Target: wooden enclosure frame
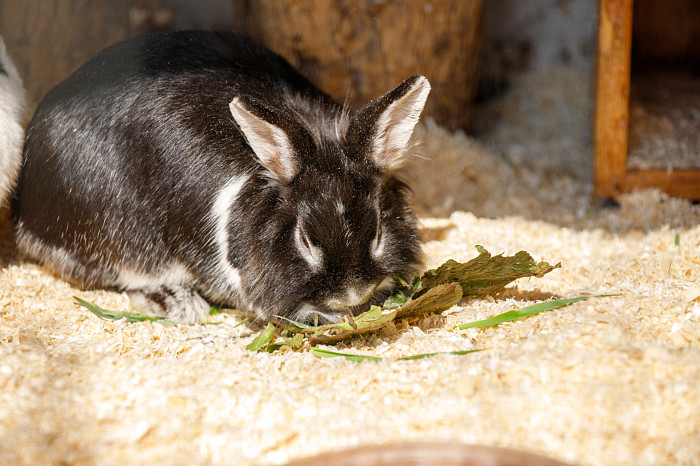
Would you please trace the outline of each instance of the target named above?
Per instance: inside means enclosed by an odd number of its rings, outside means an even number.
[[[594,133],[594,198],[610,198],[635,189],[650,187],[658,188],[672,196],[694,199],[700,199],[700,169],[667,170],[663,169],[627,169],[629,119],[629,105],[631,81],[631,57],[633,10],[633,0],[600,0],[599,26]]]

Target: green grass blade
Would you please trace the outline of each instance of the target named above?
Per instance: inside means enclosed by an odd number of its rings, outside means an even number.
[[[311,353],[318,357],[328,358],[339,357],[343,357],[348,360],[355,362],[372,361],[379,361],[384,358],[373,356],[357,355],[344,353],[325,350],[317,348],[312,348]]]
[[[104,320],[117,320],[124,319],[128,322],[142,322],[147,321],[159,323],[166,325],[177,325],[177,323],[161,317],[154,317],[141,314],[108,310],[102,308],[93,303],[74,296],[73,298],[81,305],[98,317]]]
[[[248,323],[251,319],[250,317],[247,317],[232,327],[235,328],[236,328],[240,326]]]
[[[303,329],[314,328],[313,326],[300,322],[292,320],[282,316],[276,315],[272,316],[274,317],[290,323],[300,329]]]
[[[459,330],[496,325],[501,323],[515,320],[533,315],[545,311],[552,310],[566,306],[573,303],[586,300],[590,298],[599,297],[619,296],[619,294],[609,294],[607,295],[587,296],[549,301],[532,305],[519,309],[506,312],[484,320],[461,324],[459,326]]]
[[[311,352],[316,356],[328,358],[337,357],[343,357],[348,360],[355,362],[372,361],[379,361],[385,358],[374,356],[357,355],[331,351],[317,348],[312,348]],[[447,352],[440,352],[419,354],[399,358],[396,360],[415,360],[441,355],[463,355],[483,350],[477,349],[475,350],[463,350]]]
[[[426,358],[441,355],[464,355],[476,352],[483,351],[482,349],[475,349],[473,350],[461,350],[446,352],[442,352],[426,353],[408,356],[397,359],[399,360],[413,360]]]

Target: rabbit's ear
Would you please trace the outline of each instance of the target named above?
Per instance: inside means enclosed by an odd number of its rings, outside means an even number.
[[[245,138],[248,144],[254,152],[260,163],[264,167],[272,174],[274,178],[284,183],[291,181],[299,173],[299,164],[288,135],[279,127],[257,116],[236,97],[230,102],[229,107],[235,121]]]
[[[363,107],[353,118],[352,129],[355,134],[361,134],[365,140],[363,144],[368,144],[369,158],[379,167],[386,170],[393,170],[397,168],[403,163],[406,150],[431,88],[427,79],[419,74],[407,79],[397,87]]]

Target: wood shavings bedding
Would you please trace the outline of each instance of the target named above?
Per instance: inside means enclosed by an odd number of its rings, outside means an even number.
[[[254,353],[243,349],[257,332],[226,313],[211,317],[221,325],[176,326],[102,321],[77,305],[71,297],[77,295],[113,310],[128,311],[127,299],[118,293],[76,290],[39,267],[15,260],[6,252],[0,282],[0,464],[279,464],[306,456],[347,447],[406,441],[442,440],[522,449],[581,465],[654,464],[698,464],[700,446],[700,208],[650,190],[626,195],[617,210],[597,211],[588,205],[589,185],[572,177],[553,179],[525,167],[510,165],[462,135],[451,135],[429,123],[419,130],[427,160],[416,160],[419,170],[429,164],[437,177],[414,184],[425,242],[426,266],[433,267],[451,258],[462,262],[476,256],[475,243],[494,253],[513,254],[521,249],[564,266],[540,279],[523,280],[492,299],[468,300],[441,315],[405,321],[331,349],[394,358],[420,353],[483,348],[484,352],[411,361],[350,362],[340,358],[319,359],[306,352]],[[603,293],[623,293],[618,297],[590,300],[499,326],[459,331],[458,325],[546,299]],[[469,181],[451,183],[441,165],[447,159],[475,169]],[[518,173],[522,183],[503,183],[503,174]],[[449,207],[421,198],[444,199],[448,192],[453,197]],[[474,189],[473,185],[489,188],[486,193]]]

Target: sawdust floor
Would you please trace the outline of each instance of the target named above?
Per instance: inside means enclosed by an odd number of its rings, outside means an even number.
[[[429,160],[418,159],[417,203],[422,219],[427,266],[436,266],[446,259],[467,260],[477,255],[474,245],[481,244],[491,252],[512,254],[524,248],[537,259],[563,263],[561,268],[540,279],[522,280],[491,299],[465,301],[444,314],[409,322],[339,345],[335,350],[383,356],[387,360],[360,364],[340,359],[319,359],[308,353],[256,354],[244,349],[256,332],[230,315],[214,316],[222,325],[171,326],[102,321],[72,302],[74,294],[111,309],[127,310],[127,299],[118,293],[76,290],[40,268],[5,255],[0,275],[0,464],[270,464],[352,446],[419,440],[446,440],[527,450],[581,465],[654,464],[700,464],[700,208],[651,190],[624,196],[618,209],[598,210],[589,203],[590,185],[569,175],[536,171],[494,155],[463,135],[449,135],[429,121],[417,131]],[[620,292],[619,297],[599,298],[496,327],[459,331],[457,325],[551,298]],[[420,353],[484,348],[479,353],[400,362],[391,358]]]

